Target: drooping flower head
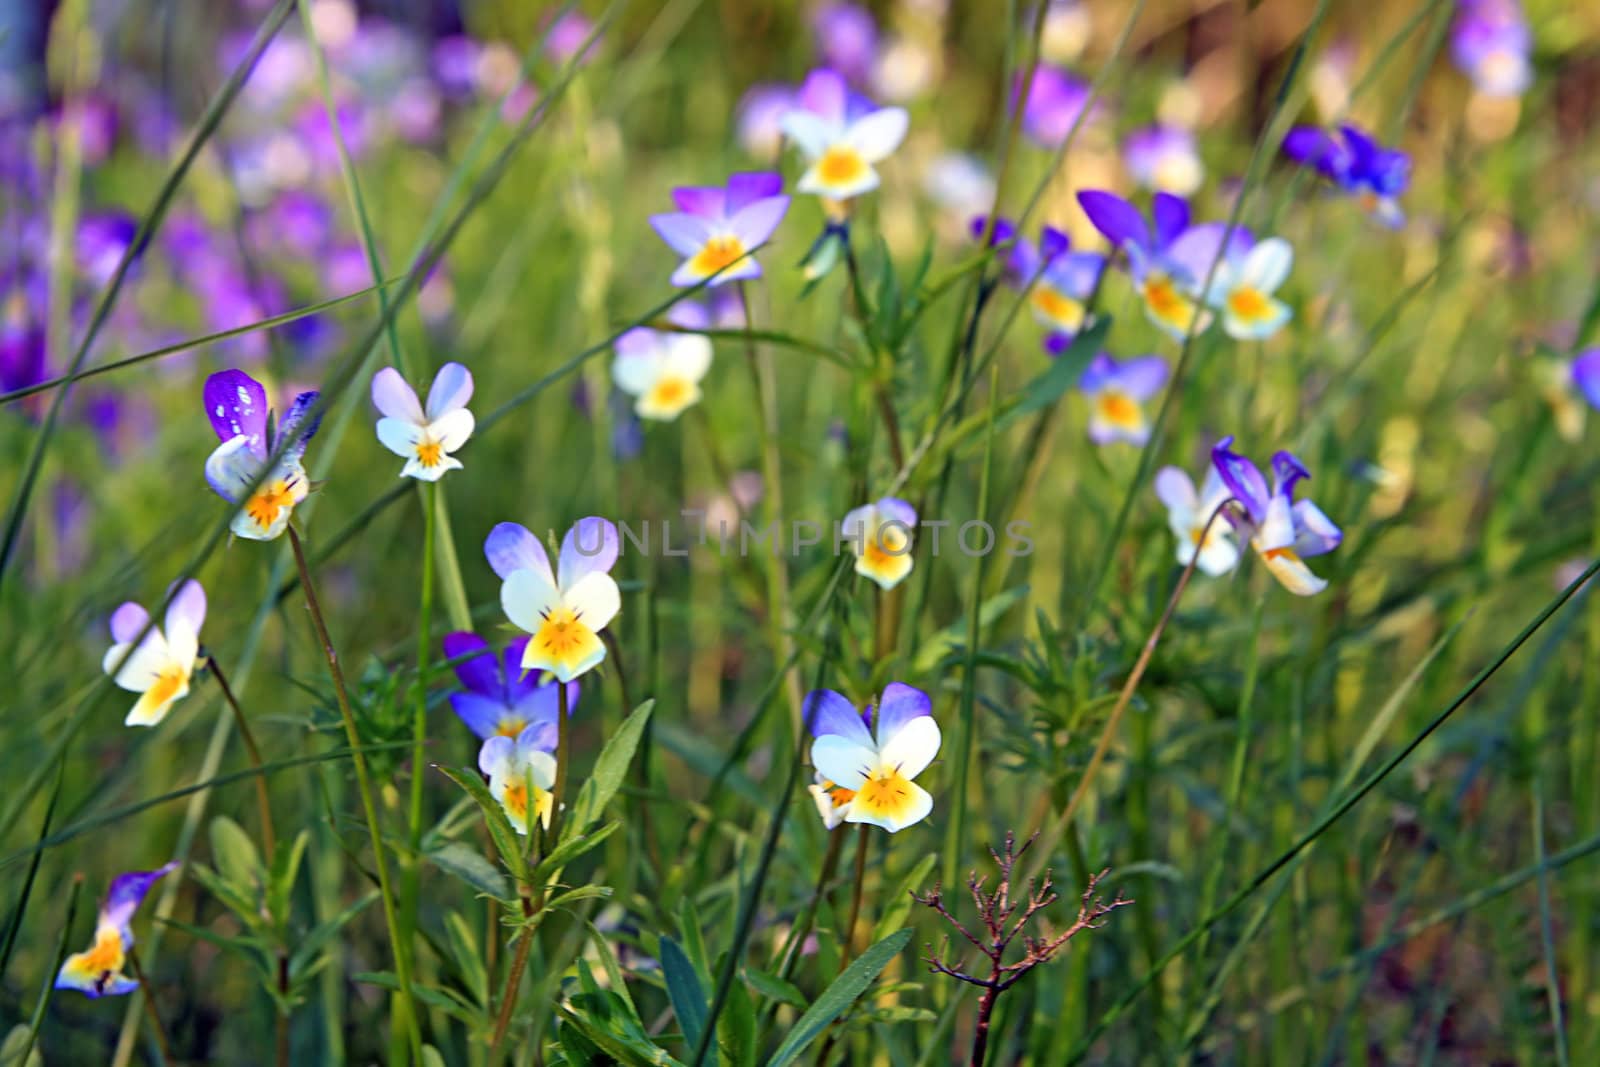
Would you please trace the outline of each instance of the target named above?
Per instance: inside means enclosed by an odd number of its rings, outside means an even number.
[[[1052,149],[1059,148],[1090,103],[1091,89],[1089,83],[1059,68],[1043,64],[1036,68],[1026,99],[1022,105],[1022,132],[1041,147]],[[1025,83],[1025,76],[1018,76],[1015,91],[1020,96]],[[1084,120],[1094,117],[1092,111]]]
[[[501,806],[515,830],[525,836],[529,831],[529,811],[533,812],[544,828],[548,829],[554,805],[552,791],[556,775],[556,760],[553,754],[559,738],[554,721],[527,727],[514,738],[501,735],[492,736],[484,742],[479,754],[479,769],[489,777],[489,791]]]
[[[1116,250],[1122,250],[1151,322],[1177,341],[1206,330],[1213,317],[1199,301],[1200,290],[1214,262],[1248,250],[1252,235],[1238,226],[1230,236],[1224,223],[1191,224],[1189,204],[1183,199],[1163,192],[1153,196],[1150,223],[1131,202],[1104,190],[1079,191],[1078,200],[1091,222]]]
[[[498,656],[483,639],[470,632],[454,632],[443,637],[443,650],[448,660],[457,660],[454,669],[463,689],[448,696],[455,713],[472,732],[484,740],[496,736],[516,738],[528,727],[557,724],[559,708],[559,683],[552,680],[540,685],[540,673],[525,671],[521,666],[529,639],[526,635],[513,639]],[[576,708],[580,693],[578,681],[567,682],[568,714]]]
[[[874,502],[854,509],[846,514],[840,525],[841,538],[848,538],[856,558],[855,573],[874,581],[881,589],[891,589],[905,578],[913,568],[913,537],[917,522],[917,513],[907,501],[885,496]]]
[[[609,573],[621,550],[616,525],[593,515],[578,521],[564,536],[559,555],[559,572],[552,570],[545,548],[523,525],[502,522],[489,533],[484,549],[491,566],[502,579],[501,603],[511,623],[533,635],[525,648],[521,664],[524,671],[548,670],[562,682],[568,682],[602,662],[607,650],[598,635],[620,610],[620,591]]]
[[[825,822],[871,823],[893,833],[922,821],[932,811],[932,797],[913,780],[935,759],[941,743],[940,729],[931,714],[931,703],[926,693],[897,681],[886,686],[877,704],[875,737],[869,727],[870,717],[860,712],[842,694],[829,690],[812,691],[804,700],[803,715],[814,737],[810,757],[821,779],[812,789]]]
[[[450,362],[441,367],[434,379],[424,410],[415,392],[395,368],[385,367],[374,376],[371,387],[372,401],[382,414],[376,428],[378,439],[390,451],[407,460],[400,476],[436,482],[448,471],[463,467],[452,454],[470,438],[476,423],[467,406],[475,388],[471,372],[460,363]]]
[[[1210,521],[1218,508],[1233,497],[1214,465],[1209,465],[1198,493],[1188,474],[1177,467],[1166,466],[1157,473],[1154,484],[1156,495],[1167,508],[1169,526],[1175,537],[1177,563],[1186,567],[1198,556],[1197,568],[1214,577],[1228,573],[1238,564],[1239,550],[1233,539],[1233,528],[1223,516]]]
[[[850,90],[841,75],[829,69],[812,70],[800,88],[795,107],[780,120],[784,134],[799,148],[809,166],[795,186],[799,192],[817,195],[835,201],[846,201],[878,188],[881,180],[874,166],[892,154],[904,139],[909,125],[909,114],[900,107],[877,108],[872,102]]]
[[[1098,284],[1105,265],[1105,257],[1096,253],[1072,252],[1069,235],[1048,225],[1042,227],[1037,245],[1018,233],[1009,219],[996,219],[991,242],[1013,241],[1012,250],[1006,261],[1005,277],[1009,283],[1020,289],[1029,287],[1028,300],[1035,319],[1054,335],[1072,338],[1086,325],[1088,302]],[[971,229],[974,237],[981,237],[988,220],[980,215],[972,220]]]
[[[152,626],[146,631],[150,615],[138,602],[125,602],[111,615],[110,628],[114,643],[103,656],[102,667],[122,689],[142,694],[124,719],[127,726],[153,726],[161,723],[175,703],[187,695],[200,646],[199,635],[207,609],[205,593],[199,582],[191,578],[178,589],[167,609],[164,628]]]
[[[678,212],[652,216],[649,222],[669,247],[686,258],[671,278],[672,284],[685,288],[711,278],[711,286],[761,276],[761,266],[751,253],[770,238],[786,212],[790,198],[781,194],[782,176],[769,172],[743,172],[730,175],[725,187],[678,187],[672,192]]]
[[[318,397],[317,391],[300,393],[269,439],[269,410],[264,386],[241,370],[226,370],[208,377],[203,393],[206,412],[221,443],[206,461],[205,476],[212,489],[232,505],[244,504],[229,526],[235,535],[252,540],[272,540],[282,535],[294,508],[309,493],[309,479],[301,463],[308,440],[317,432],[318,420],[307,418]],[[268,460],[281,449],[282,453],[269,471]]]
[[[135,942],[130,926],[133,916],[154,883],[178,866],[173,862],[151,871],[125,873],[113,880],[99,912],[93,944],[89,949],[69,956],[60,969],[55,984],[57,989],[75,989],[92,998],[108,995],[124,995],[138,988],[138,982],[122,973],[128,952]]]
[[[1264,476],[1250,459],[1232,450],[1233,436],[1219,440],[1212,453],[1214,466],[1238,506],[1226,512],[1230,520],[1251,545],[1271,572],[1288,591],[1305,597],[1326,589],[1327,581],[1313,574],[1303,559],[1333,551],[1342,541],[1342,531],[1309,499],[1293,501],[1295,486],[1310,475],[1305,467],[1291,452],[1279,451],[1272,459],[1273,480],[1270,491]]]
[[[1206,301],[1220,313],[1223,329],[1231,337],[1241,340],[1263,340],[1275,334],[1292,316],[1292,309],[1273,295],[1286,279],[1292,266],[1293,250],[1287,241],[1273,236],[1256,244],[1245,253],[1228,255],[1217,267]]]
[[[639,418],[672,421],[701,398],[700,382],[709,370],[713,355],[712,342],[701,334],[636,327],[621,335],[615,343],[616,357],[612,366],[613,379],[618,388],[636,399],[634,409]],[[681,301],[669,311],[666,317],[671,322],[691,330],[710,329],[710,317],[703,306]]]
[[[1490,97],[1512,97],[1521,95],[1531,84],[1533,75],[1530,59],[1532,36],[1518,0],[1461,0],[1451,32],[1451,49],[1455,63],[1472,81],[1477,92]]]
[[[1386,148],[1354,126],[1343,124],[1335,134],[1313,127],[1296,127],[1286,135],[1282,148],[1285,155],[1295,162],[1312,168],[1343,191],[1356,197],[1367,212],[1387,226],[1398,227],[1404,222],[1404,214],[1397,201],[1409,183],[1411,164],[1409,156],[1399,149]]]
[[[1156,395],[1166,383],[1169,371],[1166,362],[1158,356],[1148,356],[1119,361],[1104,352],[1091,359],[1080,378],[1079,387],[1091,404],[1088,433],[1093,443],[1104,444],[1119,441],[1142,445],[1148,440],[1150,430],[1143,403]]]
[[[1192,130],[1172,125],[1153,125],[1135,131],[1128,135],[1123,145],[1123,160],[1131,177],[1141,187],[1182,197],[1191,196],[1199,189],[1204,179],[1204,169]]]

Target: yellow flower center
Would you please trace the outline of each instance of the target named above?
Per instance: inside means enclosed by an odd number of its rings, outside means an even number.
[[[1249,286],[1242,286],[1233,290],[1228,297],[1228,305],[1230,310],[1236,317],[1248,321],[1264,319],[1270,311],[1269,299],[1260,290]]]
[[[741,240],[735,235],[721,235],[710,237],[691,261],[694,272],[703,276],[709,276],[732,265],[746,253]]]
[[[173,665],[160,672],[154,682],[147,691],[146,699],[157,708],[174,698],[187,681],[187,673],[180,665]]]
[[[1282,559],[1290,563],[1300,563],[1301,559],[1291,547],[1287,546],[1265,550],[1262,554],[1267,561]]]
[[[1031,299],[1034,308],[1043,317],[1069,331],[1075,331],[1081,326],[1084,316],[1084,309],[1081,303],[1063,294],[1049,285],[1039,284],[1034,288]]]
[[[528,725],[525,720],[519,717],[507,716],[499,721],[495,731],[497,735],[515,739]]]
[[[418,461],[424,468],[433,468],[440,463],[442,455],[442,445],[438,442],[429,439],[418,443],[416,447],[416,453]]]
[[[595,640],[594,634],[569,607],[560,607],[551,611],[546,617],[534,639],[540,650],[554,660],[565,661]]]
[[[907,555],[908,536],[898,527],[886,525],[879,530],[876,537],[869,539],[864,546],[862,554],[866,561],[876,570],[880,570],[903,558]]]
[[[518,822],[526,824],[528,805],[527,787],[520,783],[512,783],[507,786],[502,797],[502,804],[509,815]]]
[[[904,813],[912,804],[911,782],[895,768],[884,768],[879,770],[866,780],[855,795],[855,801],[859,809],[873,815],[892,818]]]
[[[1144,296],[1147,303],[1158,316],[1164,319],[1178,318],[1186,309],[1187,303],[1167,276],[1156,274],[1150,276],[1144,288]]]
[[[673,418],[695,400],[695,384],[688,379],[678,375],[669,375],[661,378],[650,389],[641,406],[641,413],[663,418]]]
[[[834,186],[848,185],[860,180],[868,170],[868,165],[856,149],[847,145],[833,145],[828,148],[818,162],[817,169],[818,176],[825,185]]]
[[[1142,412],[1138,403],[1124,393],[1114,390],[1106,390],[1096,396],[1096,404],[1099,415],[1105,421],[1118,428],[1133,429],[1139,427],[1142,422]]]
[[[263,529],[271,527],[277,520],[281,512],[293,508],[295,501],[293,487],[284,479],[276,479],[259,489],[250,499],[245,508],[246,513],[255,524]]]
[[[833,808],[838,809],[847,805],[856,797],[856,792],[837,785],[830,781],[825,780],[822,784],[823,791],[829,796]]]
[[[124,961],[124,949],[120,932],[113,928],[98,930],[93,946],[80,957],[82,967],[89,972],[100,975],[120,970]]]

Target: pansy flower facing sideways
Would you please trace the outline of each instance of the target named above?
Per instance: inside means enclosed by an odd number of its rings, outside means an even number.
[[[615,359],[612,366],[613,381],[621,391],[635,398],[634,412],[642,419],[672,421],[701,399],[700,383],[708,371],[713,357],[711,340],[699,334],[637,327],[622,334],[615,343]],[[668,321],[691,330],[710,329],[710,317],[701,305],[686,302],[675,305],[667,315]]]
[[[1119,441],[1142,445],[1148,440],[1150,431],[1143,404],[1155,396],[1166,383],[1169,371],[1166,362],[1155,355],[1120,361],[1103,352],[1091,359],[1080,378],[1079,387],[1090,402],[1088,435],[1095,444],[1106,444]]]
[[[651,216],[650,223],[667,245],[685,258],[670,280],[674,286],[689,287],[711,278],[710,285],[759,277],[763,271],[751,252],[770,239],[787,210],[790,198],[781,194],[782,176],[769,172],[743,172],[730,175],[725,187],[678,187],[672,192],[678,212]]]
[[[1231,254],[1218,265],[1205,301],[1219,312],[1223,329],[1231,337],[1238,340],[1263,340],[1272,336],[1292,318],[1292,309],[1273,295],[1286,279],[1292,267],[1294,251],[1287,241],[1273,236],[1256,244],[1245,252]]]
[[[1006,257],[1004,276],[1009,285],[1028,291],[1028,302],[1035,319],[1055,336],[1071,339],[1084,328],[1088,319],[1088,304],[1105,266],[1105,257],[1096,253],[1072,252],[1069,236],[1049,225],[1042,226],[1037,244],[1017,232],[1011,219],[997,218],[994,226],[990,244],[1012,243],[1010,254]],[[972,220],[970,228],[974,237],[980,239],[988,226],[987,217],[979,216]]]
[[[210,487],[229,504],[243,505],[229,527],[236,536],[252,540],[272,540],[282,535],[294,508],[309,493],[309,479],[301,463],[306,445],[317,429],[317,421],[306,419],[319,395],[313,391],[299,394],[268,441],[269,410],[264,386],[241,370],[227,370],[209,376],[202,390],[207,414],[221,442],[206,461],[205,474]],[[268,470],[268,460],[281,451],[274,465]]]
[[[797,146],[809,165],[795,186],[798,191],[841,202],[877,189],[881,181],[874,165],[888,158],[904,140],[910,121],[906,110],[898,107],[879,108],[860,95],[852,92],[841,75],[829,69],[813,70],[802,84],[793,107],[781,118],[781,127],[787,138]]]
[[[918,515],[909,503],[897,498],[886,497],[852,510],[846,514],[840,525],[842,536],[849,539],[856,558],[855,573],[869,579],[885,590],[892,589],[910,573],[913,567],[912,550]]]
[[[454,668],[463,689],[448,696],[456,714],[479,738],[505,737],[514,739],[531,726],[556,726],[559,708],[558,682],[551,680],[542,683],[539,672],[524,671],[522,664],[529,636],[515,637],[498,656],[481,637],[469,632],[454,632],[443,637],[443,649],[447,660],[456,661]],[[580,690],[577,681],[566,683],[569,715],[577,706]]]
[[[1250,459],[1232,450],[1233,437],[1222,439],[1213,449],[1213,464],[1237,506],[1225,513],[1279,581],[1289,592],[1302,596],[1314,595],[1326,588],[1327,582],[1313,574],[1303,559],[1333,551],[1342,541],[1342,531],[1309,499],[1293,501],[1296,484],[1310,475],[1294,454],[1280,450],[1272,459],[1273,481],[1270,491],[1262,473]]]
[[[190,579],[177,590],[167,609],[164,628],[149,626],[150,615],[142,606],[132,601],[122,604],[111,616],[110,628],[114,644],[103,656],[102,667],[120,688],[142,694],[124,719],[127,726],[154,726],[160,723],[178,700],[186,696],[199,651],[199,635],[207,610],[206,594],[198,581]],[[134,645],[142,632],[144,639]]]
[[[1335,134],[1313,127],[1296,127],[1286,135],[1281,150],[1290,160],[1312,168],[1343,191],[1356,197],[1365,210],[1384,225],[1397,228],[1404,223],[1404,214],[1397,201],[1409,183],[1411,164],[1408,154],[1396,149],[1385,148],[1355,126],[1343,125]]]
[[[479,769],[488,776],[490,793],[499,803],[516,831],[525,836],[529,831],[529,812],[533,813],[548,830],[554,805],[552,792],[557,768],[554,752],[558,739],[557,725],[552,721],[526,728],[514,738],[497,735],[486,740],[479,752]]]
[[[1131,202],[1104,190],[1083,190],[1077,198],[1091,222],[1116,250],[1122,251],[1150,321],[1168,335],[1180,341],[1209,327],[1213,317],[1199,298],[1201,288],[1216,261],[1240,255],[1250,247],[1250,233],[1236,226],[1224,251],[1225,223],[1190,224],[1190,208],[1184,199],[1165,193],[1154,194],[1150,223]]]
[[[525,647],[520,666],[525,671],[549,670],[562,682],[568,682],[602,662],[607,652],[599,634],[620,610],[620,590],[609,572],[619,556],[620,546],[616,525],[596,516],[579,520],[565,535],[559,553],[559,571],[552,570],[545,548],[524,526],[501,522],[489,534],[484,548],[490,565],[502,579],[501,602],[509,621],[533,636]]]
[[[811,787],[826,825],[835,826],[842,822],[872,824],[894,833],[925,819],[932,809],[932,797],[913,780],[935,759],[942,735],[931,715],[931,702],[926,693],[896,681],[885,687],[877,705],[875,737],[869,727],[869,717],[858,711],[845,696],[830,690],[813,691],[805,699],[803,713],[814,737],[810,755],[820,780]]]
[[[1176,557],[1179,564],[1186,567],[1199,556],[1195,565],[1205,574],[1215,577],[1228,573],[1235,568],[1240,557],[1239,550],[1233,539],[1233,527],[1222,514],[1211,521],[1218,508],[1231,499],[1232,494],[1214,465],[1209,465],[1198,492],[1187,472],[1169,465],[1158,472],[1154,482],[1155,493],[1167,509],[1169,526],[1176,540]]]
[[[77,989],[92,998],[108,995],[124,995],[138,988],[138,982],[121,973],[129,951],[135,942],[129,923],[154,883],[178,866],[175,862],[151,871],[125,873],[113,880],[99,912],[93,943],[89,949],[69,956],[60,969],[55,984],[56,989]]]
[[[466,407],[475,389],[471,372],[460,363],[450,362],[441,367],[433,381],[425,409],[419,402],[416,392],[393,367],[385,367],[374,376],[371,387],[372,402],[383,415],[375,427],[379,441],[390,451],[407,460],[399,476],[437,482],[447,471],[463,467],[453,455],[470,438],[476,422]]]

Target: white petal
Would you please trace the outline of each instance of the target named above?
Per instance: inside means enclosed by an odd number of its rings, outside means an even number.
[[[577,613],[581,621],[593,631],[599,633],[620,611],[620,591],[614,579],[604,572],[590,572],[571,587],[563,591],[563,602]]]
[[[801,109],[794,109],[784,114],[780,120],[780,129],[809,159],[819,158],[839,132],[832,124],[811,112]]]
[[[445,453],[452,453],[461,448],[471,436],[475,427],[475,419],[471,412],[463,408],[457,408],[436,419],[427,426],[427,435],[439,443]]]
[[[417,443],[423,440],[426,431],[421,425],[390,417],[379,419],[376,428],[378,440],[393,453],[402,457],[411,458],[415,457]]]
[[[662,361],[655,351],[618,354],[612,365],[612,379],[620,390],[632,396],[641,396],[647,393],[654,385],[661,373]]]
[[[1289,550],[1279,550],[1262,554],[1262,558],[1270,571],[1289,592],[1301,596],[1315,595],[1325,589],[1328,583],[1313,573],[1299,557]]]
[[[172,660],[167,644],[158,627],[150,631],[143,642],[129,654],[130,645],[124,643],[114,644],[105,654],[102,661],[102,670],[108,674],[121,663],[113,679],[118,686],[131,692],[144,692]]]
[[[820,173],[820,166],[812,165],[795,186],[798,192],[841,200],[854,198],[878,188],[880,179],[876,171],[869,165],[863,169],[858,177],[850,181],[836,184],[824,181]]]
[[[385,367],[374,376],[371,387],[371,392],[373,403],[384,416],[419,425],[424,421],[423,412],[414,389],[407,383],[397,370],[391,367]]]
[[[695,335],[676,335],[668,343],[665,358],[665,369],[670,373],[674,373],[697,383],[706,375],[713,358],[713,346],[708,338]]]
[[[904,108],[890,107],[872,112],[851,123],[844,136],[845,141],[857,149],[868,163],[877,163],[891,155],[903,141],[909,125],[909,117]]]
[[[877,753],[836,734],[827,734],[814,739],[811,749],[812,763],[819,773],[836,784],[850,790],[858,790],[867,780],[866,773],[879,762]]]
[[[1185,471],[1169,465],[1158,472],[1154,481],[1154,489],[1158,498],[1168,510],[1170,516],[1175,522],[1181,514],[1185,522],[1199,508],[1199,500],[1193,482]]]
[[[938,725],[931,716],[917,716],[909,721],[891,738],[880,738],[880,763],[897,768],[905,778],[913,779],[930,764],[937,755],[941,741],[941,735]]]
[[[533,634],[538,631],[546,614],[561,604],[560,593],[545,575],[533,570],[516,570],[506,577],[501,588],[502,607],[509,620],[521,629]]]
[[[1198,569],[1212,577],[1219,577],[1232,571],[1237,565],[1240,555],[1239,550],[1230,537],[1218,533],[1214,530],[1203,549],[1199,552]],[[1192,545],[1192,541],[1187,542]]]
[[[1246,256],[1241,273],[1242,282],[1268,294],[1274,292],[1285,280],[1292,269],[1293,257],[1292,247],[1285,239],[1274,237],[1260,242]]]
[[[879,818],[866,814],[854,802],[848,807],[845,821],[853,823],[864,823],[878,826],[889,832],[894,833],[920,822],[931,813],[933,802],[931,795],[923,788],[912,782],[906,785],[910,795],[904,810],[897,815]]]
[[[443,417],[464,408],[473,395],[474,383],[471,373],[465,366],[457,362],[449,362],[440,368],[431,387],[426,408],[426,416],[429,422],[436,422]]]

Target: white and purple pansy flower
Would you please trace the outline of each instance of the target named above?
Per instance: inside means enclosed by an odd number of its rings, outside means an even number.
[[[199,635],[207,610],[206,596],[199,582],[190,578],[175,592],[168,606],[163,627],[149,626],[150,615],[138,602],[124,602],[111,616],[110,628],[114,644],[106,651],[101,665],[119,687],[141,695],[124,720],[127,726],[153,726],[161,723],[175,703],[187,695],[200,647]]]
[[[635,398],[634,411],[641,419],[671,421],[701,399],[700,383],[710,368],[713,356],[712,342],[699,333],[637,327],[622,334],[615,343],[616,356],[612,366],[613,381],[621,391]],[[710,329],[711,324],[707,310],[696,303],[680,302],[667,313],[668,321],[689,331]]]
[[[1181,126],[1153,125],[1135,131],[1127,136],[1123,145],[1123,160],[1131,177],[1141,187],[1182,197],[1190,196],[1200,188],[1204,178],[1204,171],[1193,132]]]
[[[454,663],[454,669],[463,689],[448,696],[454,712],[471,731],[483,740],[498,736],[515,738],[530,726],[555,725],[558,719],[560,696],[556,680],[540,683],[540,673],[523,670],[522,664],[529,636],[516,636],[499,655],[478,635],[465,631],[449,633],[442,639],[445,657]],[[576,708],[580,693],[578,681],[567,682],[568,714]]]
[[[898,498],[886,497],[852,510],[846,514],[840,525],[841,536],[849,539],[856,557],[855,572],[869,579],[885,590],[892,589],[910,573],[913,567],[914,532],[917,526],[917,513],[909,503]]]
[[[876,734],[869,728],[870,718],[857,710],[845,696],[830,690],[812,691],[804,701],[803,716],[814,737],[810,755],[820,779],[812,788],[825,823],[870,823],[893,833],[922,821],[932,811],[932,796],[913,781],[936,758],[942,735],[931,714],[931,701],[925,692],[895,681],[886,686],[876,706]]]
[[[1012,242],[1012,249],[1005,262],[1005,276],[1008,282],[1019,289],[1027,289],[1029,306],[1036,320],[1053,334],[1069,339],[1083,329],[1088,319],[1088,304],[1105,268],[1105,257],[1097,253],[1072,252],[1070,236],[1054,227],[1043,225],[1037,244],[1017,233],[1014,223],[1004,218],[996,220],[991,240],[993,244]],[[970,223],[973,235],[980,238],[987,227],[987,217],[979,216]]]
[[[1213,449],[1213,464],[1237,506],[1226,513],[1275,577],[1289,592],[1302,596],[1315,595],[1328,585],[1310,570],[1303,559],[1331,552],[1342,542],[1342,531],[1309,499],[1293,501],[1295,486],[1310,474],[1294,454],[1280,450],[1272,459],[1273,483],[1269,490],[1265,477],[1250,459],[1232,450],[1233,437],[1223,438]]]
[[[789,197],[781,194],[782,176],[771,172],[741,172],[730,175],[724,187],[678,187],[672,192],[678,212],[651,216],[650,223],[667,245],[685,258],[670,280],[675,286],[688,287],[710,279],[710,285],[759,277],[763,271],[752,252],[770,239],[788,209]]]
[[[1086,366],[1078,385],[1090,403],[1088,435],[1095,444],[1106,444],[1119,441],[1142,445],[1149,439],[1150,428],[1143,405],[1158,393],[1166,383],[1169,369],[1165,360],[1153,355],[1119,361],[1106,353],[1099,353]]]
[[[545,548],[529,530],[516,523],[500,523],[489,533],[484,550],[492,568],[502,578],[501,605],[511,622],[531,635],[520,664],[524,671],[550,670],[562,682],[569,682],[603,661],[607,649],[598,635],[620,610],[620,589],[609,573],[620,552],[619,534],[613,522],[593,516],[579,520],[566,533],[559,553],[559,571],[552,569]]]
[[[881,181],[874,165],[888,158],[903,141],[909,126],[908,112],[898,107],[879,108],[865,98],[851,91],[842,76],[834,70],[821,69],[810,72],[797,94],[794,107],[781,118],[782,131],[807,159],[808,167],[796,185],[797,191],[841,202],[877,189]]]
[[[1530,57],[1533,41],[1527,21],[1517,0],[1461,0],[1451,32],[1451,50],[1456,65],[1471,79],[1476,90],[1488,97],[1515,97],[1525,92],[1534,78]]]
[[[522,835],[528,835],[530,811],[548,830],[554,806],[553,790],[557,767],[554,751],[558,742],[557,727],[553,721],[527,727],[514,738],[501,735],[492,736],[483,743],[479,755],[479,769],[489,778],[489,792],[499,803],[515,830]]]
[[[1293,263],[1293,249],[1283,238],[1273,237],[1259,242],[1241,254],[1233,252],[1217,266],[1206,302],[1218,311],[1223,329],[1230,337],[1240,340],[1263,340],[1273,335],[1292,318],[1292,309],[1273,295],[1287,278]]]
[[[406,460],[400,476],[436,482],[448,471],[463,467],[453,455],[470,438],[475,426],[474,415],[465,407],[473,395],[474,383],[470,372],[462,363],[449,362],[440,368],[431,386],[425,408],[420,404],[416,393],[395,368],[385,367],[374,376],[371,387],[372,402],[383,415],[375,429],[379,440],[387,449]]]
[[[298,394],[269,440],[269,410],[264,386],[241,370],[227,370],[211,375],[205,382],[203,396],[207,415],[221,443],[206,460],[205,475],[211,489],[229,503],[241,507],[229,526],[233,533],[246,539],[267,541],[282,536],[294,508],[309,493],[309,479],[301,462],[307,443],[317,430],[318,419],[308,417],[319,396],[314,390]],[[267,466],[276,454],[276,462]]]
[[[1213,463],[1209,464],[1199,491],[1186,472],[1174,466],[1165,467],[1157,473],[1154,483],[1155,494],[1167,508],[1169,526],[1175,538],[1177,563],[1185,567],[1195,560],[1197,568],[1213,578],[1234,570],[1240,557],[1239,550],[1233,539],[1233,527],[1221,514],[1212,522],[1214,514],[1233,496]]]
[[[121,973],[135,940],[129,924],[153,884],[179,866],[174,861],[155,870],[125,873],[113,880],[98,915],[93,943],[88,950],[72,954],[62,965],[55,982],[55,988],[79,990],[91,998],[109,995],[124,995],[138,988],[138,981]]]

